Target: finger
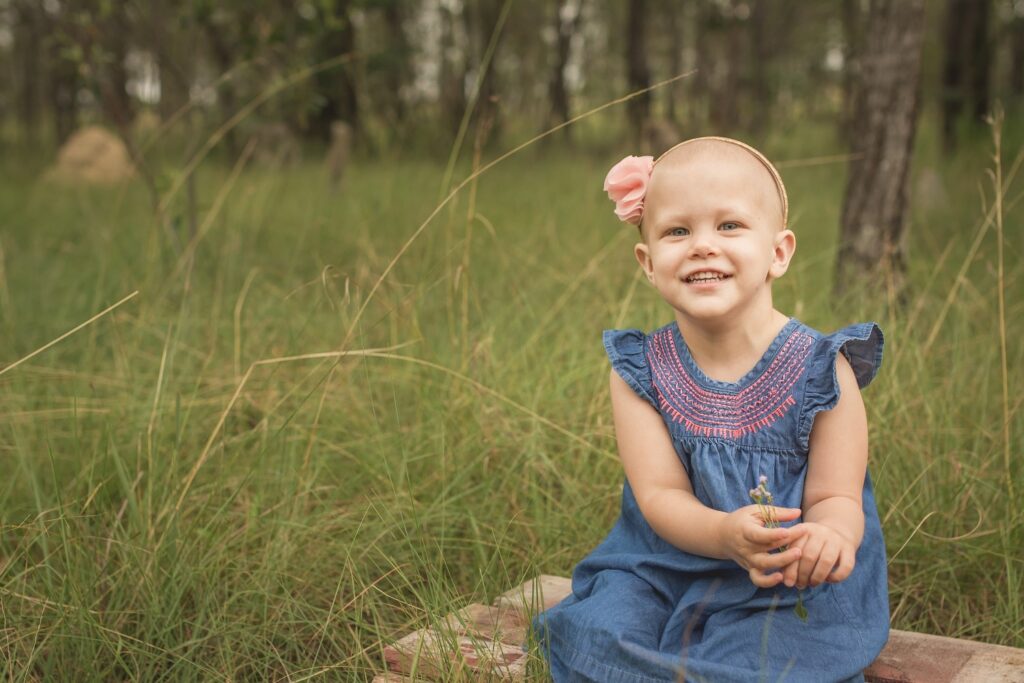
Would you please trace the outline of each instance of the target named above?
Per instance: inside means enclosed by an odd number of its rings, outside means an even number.
[[[786,586],[791,587],[795,585],[796,578],[799,566],[799,562],[795,561],[783,569],[783,582]]]
[[[777,525],[782,522],[792,521],[798,518],[802,513],[801,508],[789,508],[770,506],[749,506],[752,508],[751,512],[755,518],[767,526],[772,525]]]
[[[831,546],[824,547],[810,576],[809,585],[813,587],[820,585],[825,580],[832,570],[836,563],[839,553],[838,548]]]
[[[813,539],[804,546],[804,553],[800,563],[796,584],[800,588],[804,588],[808,585],[810,576],[813,570],[821,551],[822,543]]]
[[[794,561],[783,570],[785,585],[791,587],[795,585],[797,580],[799,568],[799,561]],[[799,537],[791,546],[791,548],[801,549],[801,558],[806,552],[804,548],[807,541],[807,537]]]
[[[789,508],[770,506],[766,506],[769,517],[778,521],[791,521],[798,518],[802,515],[802,510],[799,508]]]
[[[781,574],[777,572],[770,574],[765,574],[756,568],[751,568],[748,573],[751,580],[756,586],[763,588],[768,588],[777,585],[781,580]]]
[[[799,548],[791,548],[780,553],[770,553],[766,552],[754,554],[751,558],[751,565],[764,570],[785,568],[799,559],[803,550]]]
[[[802,589],[808,587],[809,578],[817,559],[817,553],[811,554],[810,552],[803,556],[799,565],[796,581],[796,587]]]
[[[743,537],[749,542],[768,549],[772,549],[788,543],[791,539],[791,534],[788,528],[771,528],[763,527],[751,524],[743,527]]]
[[[839,562],[829,575],[826,580],[833,583],[837,583],[842,581],[849,577],[855,565],[855,551],[840,551]]]

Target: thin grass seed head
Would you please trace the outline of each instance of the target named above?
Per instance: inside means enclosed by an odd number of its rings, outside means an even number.
[[[781,526],[774,514],[774,506],[772,494],[767,487],[768,480],[767,476],[762,474],[758,478],[758,487],[749,490],[749,497],[757,504],[766,528],[776,528]],[[802,622],[807,623],[808,613],[802,599],[802,590],[797,589],[797,601],[793,611]],[[788,544],[778,547],[778,552],[785,552],[788,548]]]
[[[758,486],[748,492],[752,500],[757,504],[766,528],[774,528],[779,526],[778,520],[774,513],[773,505],[774,505],[773,497],[767,486],[768,479],[766,475],[762,474],[758,477]]]

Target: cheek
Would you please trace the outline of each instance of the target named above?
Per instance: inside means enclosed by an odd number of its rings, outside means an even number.
[[[662,268],[674,271],[679,269],[682,263],[686,261],[687,256],[684,250],[676,248],[665,248],[660,255],[659,263]]]

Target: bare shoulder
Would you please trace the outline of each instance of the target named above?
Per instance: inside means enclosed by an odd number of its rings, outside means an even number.
[[[648,405],[629,385],[619,374],[614,368],[610,368],[610,388],[613,399],[620,398],[634,398],[641,403]]]
[[[651,404],[637,394],[635,390],[612,368],[610,372],[610,390],[613,408],[616,416],[628,413],[630,420],[640,419],[648,422],[654,420],[661,424],[661,417]]]
[[[866,429],[865,409],[857,380],[851,365],[842,353],[837,353],[835,366],[838,394],[838,400],[832,409],[819,412],[815,417],[810,436],[812,453],[816,441],[820,443],[823,437],[832,437],[841,438],[844,433]]]
[[[855,404],[862,404],[862,399],[860,390],[855,373],[850,363],[844,354],[840,352],[837,354],[835,370],[839,393],[836,409],[840,409],[841,406]]]
[[[616,437],[620,459],[641,509],[645,508],[645,501],[657,491],[668,487],[692,491],[688,477],[676,453],[668,430],[661,414],[631,388],[613,369],[610,375],[610,388]]]

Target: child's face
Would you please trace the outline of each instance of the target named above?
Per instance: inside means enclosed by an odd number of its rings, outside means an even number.
[[[635,246],[635,253],[650,281],[678,314],[691,321],[717,324],[739,320],[749,312],[771,311],[771,281],[785,273],[795,248],[795,235],[783,227],[782,204],[769,171],[748,151],[726,142],[695,142],[678,148],[656,164],[647,190],[642,228],[644,241]],[[693,276],[710,272],[718,279],[694,281]]]

